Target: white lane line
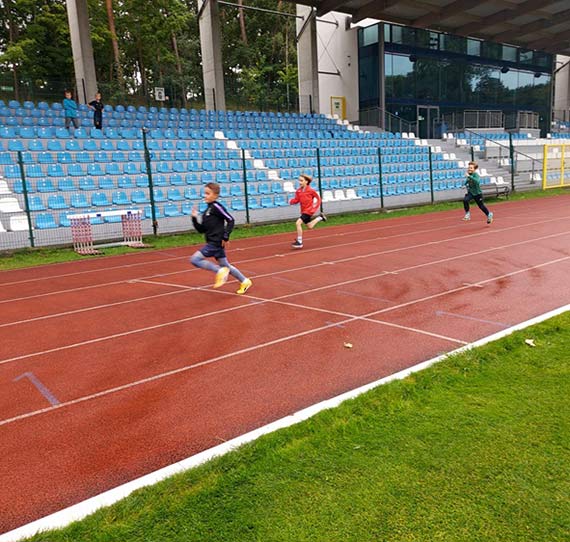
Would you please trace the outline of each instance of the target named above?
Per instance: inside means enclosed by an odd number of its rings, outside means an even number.
[[[155,325],[92,339],[51,349],[0,360],[0,365],[32,357],[87,345],[129,335],[187,322],[195,319],[204,318],[258,304],[285,299],[291,297],[313,293],[332,288],[336,288],[354,283],[377,278],[386,275],[385,271],[371,275],[288,294],[271,299],[259,298],[261,302],[223,309]],[[424,263],[399,269],[398,271],[402,272],[436,264],[443,263],[492,251],[507,248],[539,240],[566,235],[570,232],[563,232],[528,241],[522,241],[498,247],[492,247],[478,251]],[[452,290],[446,290],[426,298],[431,299],[452,292],[461,291],[472,286],[463,286]],[[413,300],[404,304],[396,305],[382,310],[382,312],[402,307],[417,302]],[[185,290],[192,288],[168,283],[160,283],[166,286],[176,287]],[[528,267],[516,272],[523,272],[543,265]],[[568,259],[570,256],[552,261],[556,263]],[[498,277],[492,278],[490,280],[512,276],[509,274]],[[365,316],[379,314],[379,312],[373,312]],[[476,284],[485,284],[485,280]],[[223,294],[228,292],[217,291]]]
[[[336,260],[336,263],[344,263],[370,257],[393,253],[403,251],[416,249],[429,246],[486,234],[489,230],[465,236],[453,237],[425,243],[392,249]],[[125,284],[125,280],[112,282],[63,290],[1,301],[0,304],[20,301],[64,293],[68,293],[106,286],[121,284]],[[285,269],[271,273],[259,274],[257,278],[261,277],[272,276],[282,273],[288,273],[320,267],[322,263],[317,263],[294,268]],[[200,270],[191,269],[139,278],[126,281],[131,283],[135,281],[142,282],[148,279],[181,274]],[[549,236],[545,236],[523,241],[521,243],[536,241],[568,234],[569,232],[560,232]],[[337,248],[340,246],[352,245],[370,241],[368,240],[352,242],[341,245],[336,245],[332,248]],[[523,227],[524,226],[514,226],[509,228],[505,228],[501,230],[492,230],[495,232],[500,232]],[[241,263],[252,261],[261,261],[268,258],[266,257],[245,260]],[[399,270],[393,270],[389,273],[397,274]],[[406,234],[400,234],[392,237],[399,237]],[[124,302],[127,303],[135,301],[136,299]],[[235,265],[242,265],[239,261]],[[516,246],[516,243],[509,246]],[[536,224],[541,224],[544,222],[540,222]],[[439,227],[436,231],[440,231]],[[421,233],[428,233],[424,231]]]
[[[119,386],[87,396],[61,403],[55,406],[27,413],[8,419],[0,421],[0,426],[65,407],[121,391],[164,378],[199,367],[207,365],[239,355],[284,342],[300,337],[319,332],[333,327],[363,319],[369,319],[373,316],[414,304],[466,289],[466,287],[460,287],[398,305],[385,309],[358,316],[349,315],[346,319],[332,324],[328,324],[255,345],[236,351],[224,354],[198,363],[185,366]],[[29,355],[2,361],[2,363],[28,357],[32,357],[44,354],[99,342],[108,338],[114,338],[126,335],[128,332],[104,338],[100,338]],[[570,259],[569,256],[492,278],[483,282],[490,282],[529,271],[535,269],[558,263]],[[278,301],[274,300],[257,301],[253,304],[258,304]],[[147,329],[156,329],[170,324],[161,324]],[[181,320],[183,322],[198,318],[200,315]],[[335,312],[324,309],[314,309],[333,314]],[[459,340],[440,336],[446,340],[457,342]],[[225,309],[215,312],[222,313],[233,309]],[[419,332],[421,331],[410,327],[410,330]],[[253,305],[243,305],[238,308],[248,307]],[[384,324],[396,325],[384,321]],[[422,330],[421,333],[432,334]]]
[[[190,258],[191,254],[181,256],[166,258],[120,265],[61,274],[42,277],[38,277],[9,282],[4,282],[3,286],[15,285],[25,283],[42,281],[101,272],[105,272],[109,270],[128,269],[147,265],[151,265],[170,262],[177,260],[184,260]],[[379,226],[359,229],[358,232],[375,232],[396,229],[400,230],[404,227],[422,226],[426,224],[442,222],[447,223],[448,219],[438,219],[420,221],[405,225],[399,224],[387,224],[386,221],[377,221]],[[315,236],[321,239],[326,239],[345,236],[355,233],[347,230],[340,232],[332,233],[332,229],[340,226],[332,226],[331,232]],[[255,250],[275,246],[283,246],[287,241],[285,241],[253,245],[249,247],[239,248],[239,250]],[[47,265],[59,265],[80,264],[86,260],[81,260],[77,261],[56,263]],[[191,249],[201,245],[201,243],[178,247],[180,251]],[[357,229],[358,224],[347,225],[346,230]],[[262,237],[269,238],[288,234],[282,233]],[[147,253],[149,254],[162,253],[161,249]],[[16,272],[20,270],[7,270],[6,273]],[[116,257],[135,256],[133,255],[122,255]],[[243,240],[254,239],[252,237],[238,240]],[[373,221],[370,221],[363,224],[369,224]],[[408,235],[413,233],[417,232],[408,232]],[[33,268],[22,268],[28,270]]]
[[[214,458],[228,453],[263,436],[306,420],[325,410],[335,408],[346,400],[353,399],[367,392],[390,382],[404,379],[410,375],[423,370],[452,356],[503,338],[515,332],[539,323],[570,310],[570,305],[566,305],[548,312],[459,348],[450,352],[425,361],[403,370],[315,404],[211,448],[133,480],[69,507],[8,532],[0,536],[0,542],[15,542],[44,531],[61,528],[84,518],[99,509],[113,504],[123,499],[136,490],[156,483],[174,475],[199,466]]]

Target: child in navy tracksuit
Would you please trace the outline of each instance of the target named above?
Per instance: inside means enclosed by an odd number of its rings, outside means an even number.
[[[229,274],[240,280],[240,286],[236,293],[243,294],[252,286],[252,281],[244,276],[238,269],[229,264],[225,252],[225,248],[229,242],[229,238],[235,223],[234,219],[221,203],[217,201],[220,191],[219,184],[211,182],[205,185],[205,193],[204,200],[208,205],[202,216],[201,223],[198,219],[198,212],[196,208],[192,208],[192,219],[195,229],[199,232],[205,234],[206,245],[194,253],[191,259],[191,263],[196,266],[216,273],[214,288],[219,288],[226,282]],[[217,259],[218,265],[206,259],[211,257]]]

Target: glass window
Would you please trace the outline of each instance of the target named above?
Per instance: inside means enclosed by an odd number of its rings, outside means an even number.
[[[391,33],[390,33],[392,25],[386,24],[384,24],[384,38],[385,42],[390,42],[391,40]]]
[[[527,50],[520,50],[519,54],[520,62],[523,63],[528,64],[532,63],[533,57],[533,51]]]
[[[448,34],[442,34],[443,47],[442,48],[446,51],[460,53],[466,53],[466,40],[465,38]]]
[[[491,42],[482,42],[481,47],[481,56],[486,58],[500,60],[502,52],[502,47],[500,44]]]
[[[393,25],[391,25],[391,42],[394,43],[401,44],[403,43],[402,38],[402,28],[404,27]]]
[[[502,55],[502,59],[506,61],[516,62],[517,56],[517,50],[516,48],[511,46],[503,45]]]
[[[378,25],[373,25],[363,29],[362,34],[362,43],[361,45],[365,47],[373,44],[378,43]]]
[[[378,107],[379,103],[379,79],[378,60],[378,45],[373,45],[359,49],[359,102],[361,108],[372,107]]]
[[[439,44],[440,34],[436,32],[429,32],[429,48],[431,49],[438,50],[440,46]]]
[[[467,39],[467,54],[473,56],[480,56],[481,52],[481,43],[479,40],[471,39]]]
[[[386,68],[386,96],[400,98],[415,98],[414,70],[414,65],[408,56],[385,54]]]

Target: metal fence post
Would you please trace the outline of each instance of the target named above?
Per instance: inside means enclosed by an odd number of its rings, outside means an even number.
[[[474,154],[474,148],[472,144],[470,148],[471,156],[471,161],[473,162],[475,161]]]
[[[151,168],[151,162],[149,150],[147,144],[147,135],[148,129],[143,127],[142,131],[144,150],[145,161],[147,172],[149,187],[149,193],[151,209],[152,224],[153,230],[153,235],[156,236],[157,234],[158,225],[156,217],[155,203],[154,194],[154,189]]]
[[[319,147],[316,148],[317,162],[318,186],[320,199],[321,199],[320,208],[321,213],[323,212],[322,191],[321,169],[320,152],[320,151]]]
[[[243,179],[245,199],[246,213],[246,223],[250,225],[249,205],[248,190],[247,177],[246,162],[245,153],[245,149],[242,149],[242,163]]]
[[[430,186],[431,202],[433,205],[434,201],[434,193],[433,172],[433,168],[432,149],[430,145],[429,147],[429,164],[430,182]]]
[[[380,197],[381,207],[382,210],[384,207],[384,202],[383,181],[383,171],[382,164],[381,149],[379,146],[377,149],[378,158],[379,176]]]
[[[33,232],[31,214],[30,210],[28,193],[22,154],[22,152],[18,150],[18,161],[22,183],[26,214],[28,223],[30,245],[33,249],[35,246],[35,242]]]
[[[511,175],[511,191],[514,192],[515,190],[515,170],[514,153],[514,149],[512,137],[512,133],[510,131],[509,134],[509,145],[510,153]]]

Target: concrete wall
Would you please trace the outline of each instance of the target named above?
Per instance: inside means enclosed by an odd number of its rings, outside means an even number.
[[[358,119],[358,62],[357,29],[345,30],[347,14],[332,12],[318,18],[339,23],[338,26],[317,21],[318,67],[319,73],[320,113],[331,114],[331,96],[344,96],[346,100],[346,118],[352,121]],[[329,75],[338,71],[340,75]]]
[[[566,63],[570,62],[570,57],[559,55],[556,57],[555,69],[562,68],[556,74],[554,100],[554,109],[556,113],[565,110],[567,116],[566,120],[570,120],[568,117],[570,106],[570,65]]]

